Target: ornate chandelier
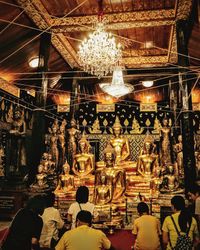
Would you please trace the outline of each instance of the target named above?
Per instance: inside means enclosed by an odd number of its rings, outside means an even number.
[[[103,83],[99,84],[100,88],[106,93],[114,97],[116,97],[118,98],[132,92],[134,88],[131,84],[124,83],[123,75],[122,70],[123,69],[119,66],[116,66],[113,72],[112,82],[110,83]]]
[[[121,48],[120,44],[116,45],[115,39],[111,34],[106,32],[104,28],[104,24],[100,21],[99,21],[94,32],[90,34],[88,39],[84,40],[79,47],[78,56],[79,56],[80,64],[86,72],[90,73],[90,74],[98,76],[99,79],[103,76],[108,74],[108,73],[113,71],[114,66],[118,63],[122,56]]]

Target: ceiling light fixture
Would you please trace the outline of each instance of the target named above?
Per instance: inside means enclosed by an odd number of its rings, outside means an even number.
[[[39,64],[39,57],[34,57],[30,59],[29,62],[29,66],[32,68],[37,68]]]
[[[102,0],[98,1],[99,5],[98,22],[94,32],[90,34],[88,38],[83,41],[82,42],[79,47],[78,55],[80,63],[84,70],[85,71],[93,75],[95,75],[99,78],[108,74],[109,73],[113,72],[114,67],[116,66],[122,57],[121,46],[120,44],[116,45],[115,39],[112,34],[105,31],[104,23],[102,21],[103,10],[102,7]]]
[[[103,83],[99,84],[100,88],[106,93],[114,97],[118,98],[132,92],[134,88],[131,84],[125,83],[124,82],[123,76],[122,69],[120,66],[116,66],[113,72],[112,82],[110,83]]]
[[[147,80],[149,81],[142,81],[142,85],[145,87],[149,87],[153,86],[153,83],[155,83],[151,80]]]

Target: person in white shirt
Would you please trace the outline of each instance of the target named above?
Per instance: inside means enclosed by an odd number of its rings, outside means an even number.
[[[55,194],[53,193],[48,193],[46,197],[46,204],[47,208],[45,208],[44,212],[41,217],[42,217],[43,222],[43,226],[41,234],[39,244],[40,242],[40,247],[49,247],[47,248],[53,247],[56,245],[59,239],[58,233],[59,235],[59,229],[62,229],[64,225],[64,222],[61,217],[59,210],[53,207],[53,206],[55,202]]]
[[[84,210],[89,211],[93,216],[94,214],[94,204],[88,201],[89,195],[89,189],[85,186],[81,186],[77,189],[76,196],[76,202],[72,203],[69,208],[68,213],[68,221],[72,223],[71,228],[72,229],[73,229],[77,226],[75,224],[76,220],[76,217],[79,211]]]

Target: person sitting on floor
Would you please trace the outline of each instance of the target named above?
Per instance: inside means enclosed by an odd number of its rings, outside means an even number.
[[[159,220],[155,217],[151,215],[149,215],[149,209],[148,205],[144,202],[140,202],[137,207],[137,210],[140,217],[136,219],[135,220],[133,224],[133,231],[132,231],[134,238],[134,250],[159,250],[160,248],[160,237],[161,233]]]
[[[80,250],[101,250],[102,248],[107,249],[111,249],[111,243],[110,241],[102,231],[95,229],[90,227],[92,222],[92,214],[88,211],[82,210],[77,214],[76,221],[76,228],[68,231],[65,233],[59,241],[55,248],[55,250],[69,250],[73,249]]]
[[[64,225],[64,222],[61,217],[59,210],[53,207],[53,206],[55,202],[55,194],[53,193],[48,193],[46,197],[46,207],[43,214],[42,213],[43,226],[40,238],[40,246],[42,247],[46,247],[50,248],[55,247],[59,239],[58,235],[59,233],[59,229],[62,229]]]

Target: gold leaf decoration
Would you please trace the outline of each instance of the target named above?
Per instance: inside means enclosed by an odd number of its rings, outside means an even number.
[[[148,118],[145,123],[148,128],[151,124],[150,120]]]
[[[85,118],[82,123],[82,124],[84,127],[87,126],[87,122]]]
[[[129,121],[126,119],[125,118],[124,125],[127,126],[129,125]]]
[[[105,127],[109,124],[108,123],[107,119],[104,119],[103,124]]]

